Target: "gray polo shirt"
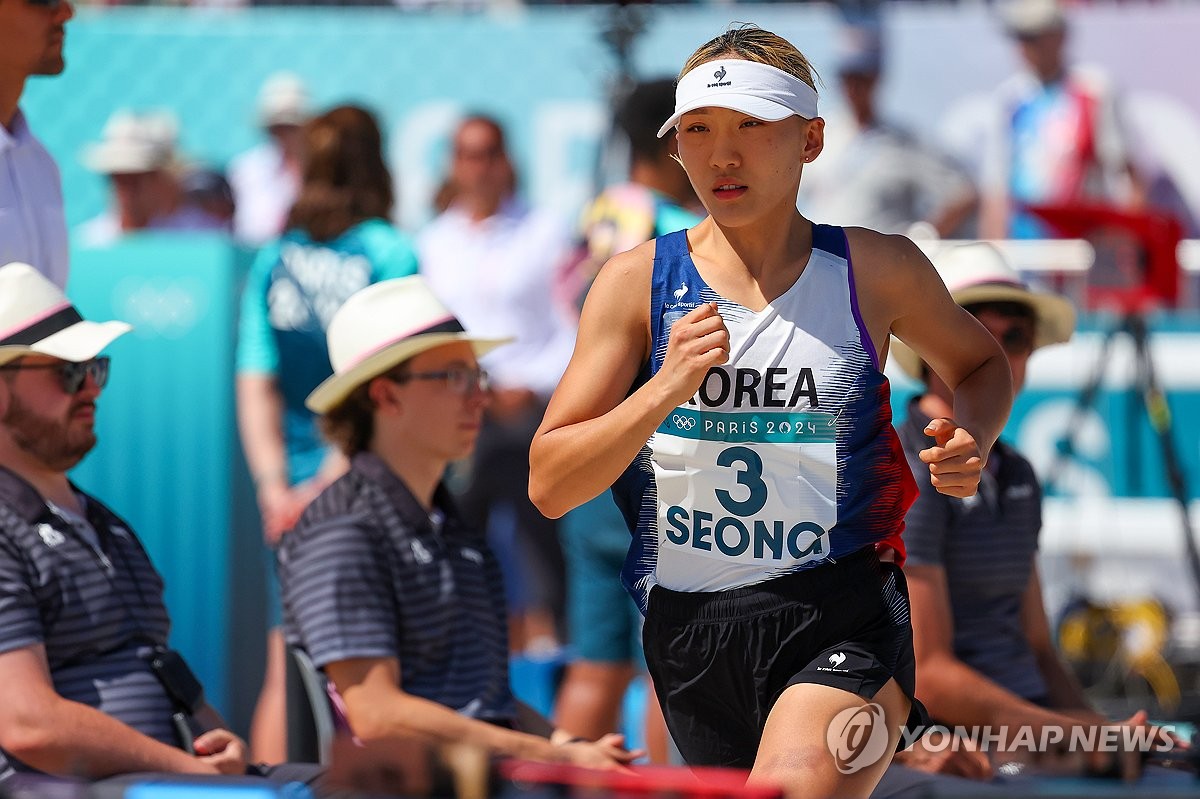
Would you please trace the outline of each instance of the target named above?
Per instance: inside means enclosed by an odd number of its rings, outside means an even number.
[[[917,453],[933,442],[922,431],[930,420],[912,399],[906,420],[897,430],[919,488],[919,496],[907,513],[904,535],[908,564],[941,566],[945,569],[954,629],[953,646],[955,655],[966,664],[1009,691],[1040,705],[1046,701],[1047,688],[1021,624],[1020,613],[1022,597],[1032,573],[1041,525],[1041,490],[1030,462],[1001,441],[995,444],[976,497],[960,499],[938,493],[931,482],[928,466],[920,461]]]
[[[141,654],[167,643],[170,622],[162,600],[163,582],[128,524],[86,494],[87,520],[96,532],[99,546],[95,546],[66,519],[54,512],[30,485],[7,469],[0,468],[0,654],[39,644],[44,645],[54,686],[60,696],[95,708],[145,734],[170,745],[177,744],[171,721],[173,705]],[[34,771],[0,750],[0,782],[13,771]]]
[[[350,472],[324,492],[307,508],[295,530],[283,537],[278,554],[286,636],[290,644],[304,649],[318,667],[353,658],[398,658],[403,691],[437,702],[466,715],[503,724],[513,724],[516,709],[509,685],[506,605],[499,567],[482,534],[463,525],[445,486],[439,486],[434,498],[437,519],[431,519],[404,484],[377,456],[363,452],[353,458]]]

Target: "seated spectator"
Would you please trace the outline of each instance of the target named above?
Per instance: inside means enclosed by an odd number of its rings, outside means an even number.
[[[480,431],[489,383],[476,358],[509,340],[471,336],[417,276],[380,282],[352,295],[334,316],[327,333],[334,374],[308,395],[307,406],[323,415],[324,430],[351,460],[350,471],[310,504],[295,529],[282,539],[279,556],[286,634],[291,645],[302,648],[331,681],[355,736],[367,743],[411,733],[436,743],[459,742],[482,748],[495,755],[597,767],[618,767],[640,754],[623,750],[620,735],[607,735],[594,743],[573,739],[518,703],[509,686],[506,610],[499,566],[481,531],[465,524],[442,480],[448,464],[469,454]]]
[[[0,488],[0,787],[17,772],[34,772],[94,779],[132,772],[165,772],[195,774],[245,774],[245,747],[204,700],[203,691],[179,656],[168,648],[169,617],[162,600],[163,583],[129,524],[70,482],[67,473],[94,447],[96,402],[109,374],[109,360],[98,353],[131,328],[122,322],[85,322],[61,292],[30,266],[16,262],[0,268]]]
[[[1058,726],[1069,738],[1073,727],[1111,724],[1092,708],[1055,648],[1047,620],[1035,557],[1041,528],[1041,489],[1030,462],[1001,439],[990,452],[976,497],[956,498],[938,493],[917,453],[929,447],[928,424],[952,413],[952,392],[907,346],[893,340],[892,353],[904,370],[926,382],[925,392],[910,401],[908,419],[897,429],[921,493],[907,514],[904,537],[908,552],[904,571],[908,581],[918,674],[918,695],[934,720],[948,726],[1008,728],[1013,736],[1021,726],[1031,727],[1035,741],[1045,741],[1044,730]],[[997,249],[987,243],[971,243],[945,250],[933,259],[954,299],[977,318],[997,339],[1009,359],[1015,389],[1022,387],[1029,358],[1037,348],[1069,340],[1075,325],[1075,312],[1065,298],[1029,290]],[[1140,712],[1116,725],[1138,727],[1146,725],[1146,713]]]
[[[90,169],[109,178],[113,206],[80,226],[80,238],[85,246],[109,246],[128,233],[144,230],[194,231],[228,229],[224,221],[186,202],[180,178],[181,167],[176,152],[176,124],[173,117],[166,113],[134,114],[121,110],[110,117],[105,127],[102,141],[88,146],[84,151],[83,162]]]
[[[286,233],[259,251],[243,292],[237,355],[237,411],[242,444],[255,486],[265,542],[273,549],[281,536],[291,529],[308,503],[346,469],[345,458],[320,437],[315,416],[304,404],[305,397],[332,372],[326,347],[326,330],[335,312],[348,297],[371,283],[416,273],[417,265],[412,243],[388,222],[393,202],[392,178],[384,162],[382,134],[372,113],[358,106],[338,106],[312,119],[304,128],[305,162],[300,193],[289,214]],[[269,556],[268,585],[268,638],[266,670],[251,729],[251,747],[256,758],[281,760],[286,750],[286,657],[273,554]]]
[[[283,233],[289,212],[299,192],[301,181],[303,139],[302,130],[310,115],[308,93],[302,81],[292,73],[280,72],[269,77],[261,88],[258,101],[258,123],[267,136],[267,140],[236,157],[229,165],[229,175],[236,201],[234,228],[236,237],[247,244],[262,245]]]

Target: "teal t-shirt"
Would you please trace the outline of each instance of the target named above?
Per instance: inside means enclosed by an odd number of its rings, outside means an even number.
[[[308,394],[332,373],[326,342],[326,330],[334,313],[351,294],[373,283],[417,273],[417,259],[412,241],[383,219],[372,219],[357,224],[332,241],[315,242],[302,230],[291,230],[260,251],[249,274],[242,299],[237,354],[237,373],[274,375],[284,403],[284,433],[290,480],[294,484],[314,476],[326,454],[326,445],[319,435],[315,415],[303,405]]]

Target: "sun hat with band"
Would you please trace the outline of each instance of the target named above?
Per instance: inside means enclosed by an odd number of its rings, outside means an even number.
[[[27,263],[14,262],[0,267],[0,366],[27,355],[43,355],[73,362],[83,362],[94,358],[115,339],[132,329],[130,325],[121,321],[93,322],[85,320],[59,287]]]
[[[449,343],[464,342],[470,343],[478,357],[499,346],[514,341],[512,337],[493,338],[472,336],[432,292],[422,277],[418,275],[379,282],[360,290],[347,299],[334,315],[327,330],[328,350],[334,373],[309,394],[305,404],[312,411],[323,414],[338,406],[359,386],[424,351]]]
[[[1071,303],[1059,295],[1031,290],[995,246],[985,241],[950,246],[936,254],[932,261],[955,302],[961,306],[994,302],[1015,302],[1030,306],[1035,316],[1034,349],[1068,341],[1074,331],[1076,315]],[[921,360],[915,352],[894,336],[891,341],[891,357],[912,377],[921,378]]]
[[[734,58],[716,58],[692,69],[681,78],[676,88],[675,112],[660,128],[657,135],[661,138],[677,125],[684,114],[705,107],[719,107],[735,110],[765,121],[778,121],[794,115],[810,120],[818,116],[817,93],[811,86],[787,72],[763,63]]]

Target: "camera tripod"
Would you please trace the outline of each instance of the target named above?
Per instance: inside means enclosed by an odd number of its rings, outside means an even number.
[[[1186,556],[1198,595],[1200,595],[1200,558],[1188,507],[1188,496],[1185,477],[1175,444],[1170,409],[1156,377],[1149,341],[1149,332],[1144,315],[1138,311],[1127,311],[1105,334],[1093,372],[1078,396],[1068,422],[1067,433],[1058,443],[1056,456],[1048,474],[1047,489],[1053,489],[1056,475],[1061,474],[1067,461],[1075,455],[1074,437],[1084,421],[1085,415],[1094,404],[1103,380],[1114,340],[1121,334],[1129,334],[1134,344],[1135,356],[1135,387],[1141,398],[1141,406],[1157,439],[1160,455],[1172,497],[1178,506]]]

